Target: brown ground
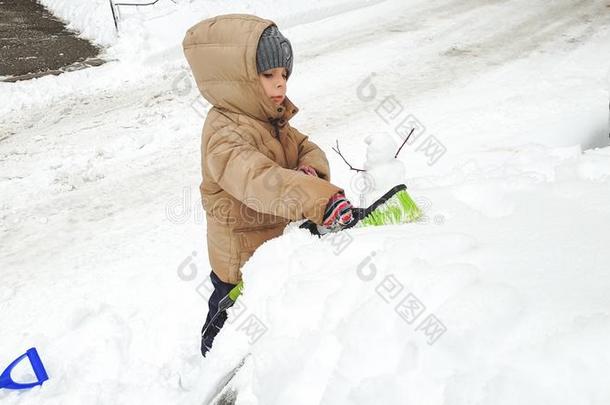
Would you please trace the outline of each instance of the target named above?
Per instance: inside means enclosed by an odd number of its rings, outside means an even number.
[[[86,40],[76,37],[77,33],[67,30],[63,22],[57,19],[41,5],[32,0],[0,0],[0,76],[13,76],[5,80],[12,81],[32,78],[46,74],[58,74],[64,71],[89,65],[98,65],[104,62],[95,58],[101,50]]]

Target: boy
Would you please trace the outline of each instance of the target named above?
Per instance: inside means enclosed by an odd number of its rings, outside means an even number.
[[[289,121],[299,110],[286,95],[286,83],[292,72],[293,58],[291,43],[280,33],[273,21],[246,14],[226,14],[203,20],[188,30],[183,41],[184,52],[203,97],[213,106],[208,113],[203,128],[201,151],[202,179],[200,187],[203,207],[206,213],[208,255],[212,270],[210,276],[215,289],[209,299],[209,309],[204,330],[218,309],[218,303],[241,279],[241,267],[262,243],[280,235],[289,222],[307,218],[320,225],[339,230],[352,220],[351,205],[344,195],[344,190],[330,183],[330,170],[324,152],[304,135],[289,125]],[[221,314],[208,329],[200,344],[204,357],[226,318],[226,314]]]

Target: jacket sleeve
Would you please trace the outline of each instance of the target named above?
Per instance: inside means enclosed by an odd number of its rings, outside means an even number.
[[[321,178],[305,175],[297,171],[284,168],[261,152],[241,136],[236,129],[224,128],[210,135],[205,152],[207,173],[213,181],[238,200],[253,210],[293,220],[309,219],[321,225],[326,204],[331,196],[342,189]]]
[[[303,134],[291,126],[290,130],[293,134],[297,142],[298,148],[298,166],[303,165],[308,165],[314,168],[320,177],[325,180],[330,181],[330,170],[328,161],[324,152],[313,142],[309,140],[307,136]]]

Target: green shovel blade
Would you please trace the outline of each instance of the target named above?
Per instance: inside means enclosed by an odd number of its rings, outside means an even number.
[[[371,212],[358,223],[357,227],[375,226],[406,223],[414,221],[421,217],[422,213],[405,189],[399,191],[381,205]]]

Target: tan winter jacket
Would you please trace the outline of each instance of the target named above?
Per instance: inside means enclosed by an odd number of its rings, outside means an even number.
[[[208,113],[203,128],[201,150],[202,181],[200,187],[203,207],[206,212],[208,253],[212,269],[222,281],[234,284],[241,280],[241,267],[262,243],[280,235],[289,222],[307,218],[321,225],[324,210],[329,198],[342,189],[330,183],[330,170],[324,152],[304,135],[289,125],[289,121],[299,110],[286,96],[280,107],[267,97],[258,76],[256,65],[256,53],[259,37],[266,26],[275,25],[273,21],[246,14],[227,14],[204,20],[189,29],[183,41],[184,52],[203,97],[213,106]],[[321,177],[310,176],[296,170],[301,165],[311,165]]]

